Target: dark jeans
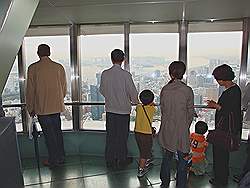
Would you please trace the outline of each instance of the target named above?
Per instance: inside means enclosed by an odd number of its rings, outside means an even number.
[[[177,151],[178,155],[177,170],[177,174],[176,187],[179,188],[186,188],[187,186],[187,175],[188,165],[188,161],[183,158],[186,156],[187,156],[187,154],[179,151]],[[163,157],[162,161],[160,174],[160,178],[162,182],[163,187],[168,187],[170,183],[170,178],[171,162],[173,158],[174,153],[167,150],[164,150]]]
[[[220,184],[226,184],[228,183],[229,169],[229,151],[228,151],[221,147],[213,144],[213,168],[215,181]]]
[[[124,114],[118,114],[107,112],[106,113],[106,141],[105,156],[106,162],[113,162],[116,160],[126,160],[127,158],[128,151],[127,147],[127,143],[129,131],[130,115],[128,114],[122,115]]]
[[[45,142],[47,146],[48,150],[49,159],[48,159],[50,164],[55,164],[59,162],[60,161],[64,160],[65,153],[64,151],[63,134],[62,136],[61,124],[60,113],[55,113],[57,114],[42,115],[38,115],[38,119],[39,123],[40,124],[45,138]]]

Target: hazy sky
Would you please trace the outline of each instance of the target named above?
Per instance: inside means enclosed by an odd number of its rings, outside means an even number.
[[[231,57],[240,57],[241,50],[242,32],[230,32],[216,33],[192,33],[188,34],[188,50],[189,66],[195,66],[206,63],[208,58]],[[178,59],[178,33],[170,33],[166,34],[161,33],[157,34],[130,34],[130,57],[163,57],[169,60],[174,60]],[[124,49],[124,39],[122,34],[110,34],[108,35],[94,35],[82,36],[80,37],[81,47],[81,59],[99,57],[110,57],[110,52],[115,48]],[[52,37],[29,37],[25,38],[25,47],[26,51],[25,53],[28,64],[38,60],[36,53],[38,44],[45,43],[51,46],[51,56],[54,60],[69,59],[70,54],[69,51],[69,36],[54,36]]]

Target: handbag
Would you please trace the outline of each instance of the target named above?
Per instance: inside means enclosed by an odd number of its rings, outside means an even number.
[[[156,133],[156,128],[154,127],[152,127],[150,120],[144,106],[142,104],[142,107],[147,118],[149,123],[152,130],[152,135],[154,136]]]
[[[221,128],[222,123],[224,120],[223,116],[219,121],[215,130],[210,130],[207,136],[207,141],[212,144],[221,146],[221,147],[225,148],[225,149],[230,152],[239,150],[241,140],[239,135],[236,135],[232,133],[232,127],[234,127],[235,126],[234,121],[233,114],[232,111],[229,115],[229,131],[226,131]]]

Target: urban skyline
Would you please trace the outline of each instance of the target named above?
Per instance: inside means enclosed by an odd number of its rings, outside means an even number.
[[[224,63],[226,63],[232,66],[237,76],[240,68],[240,46],[235,45],[233,52],[229,50],[221,49],[216,52],[210,51],[203,55],[201,50],[199,55],[190,47],[188,51],[187,83],[193,88],[195,96],[195,104],[205,104],[206,99],[217,99],[219,94],[219,89],[211,74],[214,67]],[[157,51],[155,45],[149,46],[147,50],[143,50],[139,53],[139,47],[136,54],[135,45],[131,41],[130,71],[132,75],[138,91],[145,89],[151,89],[156,95],[156,103],[159,103],[159,93],[161,89],[169,80],[168,73],[168,65],[174,60],[178,59],[178,43],[176,42],[171,46],[171,50],[176,52],[168,57],[160,56],[159,53],[155,53],[140,56],[140,53],[145,53],[150,50]],[[110,59],[109,54],[105,54],[105,56],[99,57],[100,56],[91,57],[87,55],[87,51],[82,50],[81,69],[82,74],[81,91],[81,95],[82,101],[103,101],[105,100],[98,95],[98,82],[97,75],[100,75],[103,70],[112,66]],[[104,129],[105,111],[104,106],[82,106],[81,116],[82,122],[81,128],[91,127],[91,121],[93,125],[92,129]],[[20,102],[19,93],[18,77],[17,70],[17,65],[14,65],[10,75],[5,89],[3,95],[3,100],[4,104],[16,103]],[[68,83],[71,81],[71,73],[68,47],[63,49],[64,55],[61,56],[52,52],[51,58],[64,66],[66,71]],[[72,110],[71,106],[66,106],[66,111],[62,114],[63,124],[63,128],[68,129],[72,129]],[[206,109],[198,110],[197,111],[199,118],[207,121],[212,126],[214,123],[214,111]],[[30,63],[38,60],[35,47],[31,51],[32,45],[30,47],[26,40],[26,56],[27,68]],[[10,110],[9,108],[8,114],[16,116],[16,121],[21,122],[21,118],[20,111],[16,109]],[[158,109],[153,122],[159,126],[160,116],[160,111]],[[71,89],[69,83],[67,95],[64,101],[71,102]],[[239,43],[241,37],[240,33],[234,33]],[[57,42],[57,45],[51,46],[56,50],[62,44]],[[135,116],[135,111],[133,110],[131,114],[131,119],[133,120]],[[34,45],[39,43],[43,40],[36,41],[36,37],[34,37]],[[134,40],[140,35],[136,35],[130,38]],[[113,49],[112,45],[107,47],[110,51]],[[100,44],[97,48],[101,48],[105,44]],[[178,41],[176,36],[174,34],[174,41]],[[65,47],[65,38],[68,40],[68,37],[63,37]],[[143,35],[141,35],[139,40],[143,40]],[[248,79],[250,82],[250,75],[248,71]],[[131,129],[133,129],[133,123],[131,123]],[[224,50],[230,54],[223,53]],[[86,46],[88,44],[85,40]],[[92,47],[96,47],[94,44]],[[170,52],[165,54],[171,54]]]

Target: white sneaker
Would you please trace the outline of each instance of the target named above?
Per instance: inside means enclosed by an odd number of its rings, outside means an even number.
[[[145,168],[144,169],[139,167],[138,170],[137,176],[138,178],[142,178],[148,171],[148,168],[147,167]]]
[[[150,158],[149,160],[148,158],[145,164],[146,167],[149,167],[153,165],[153,158]]]

